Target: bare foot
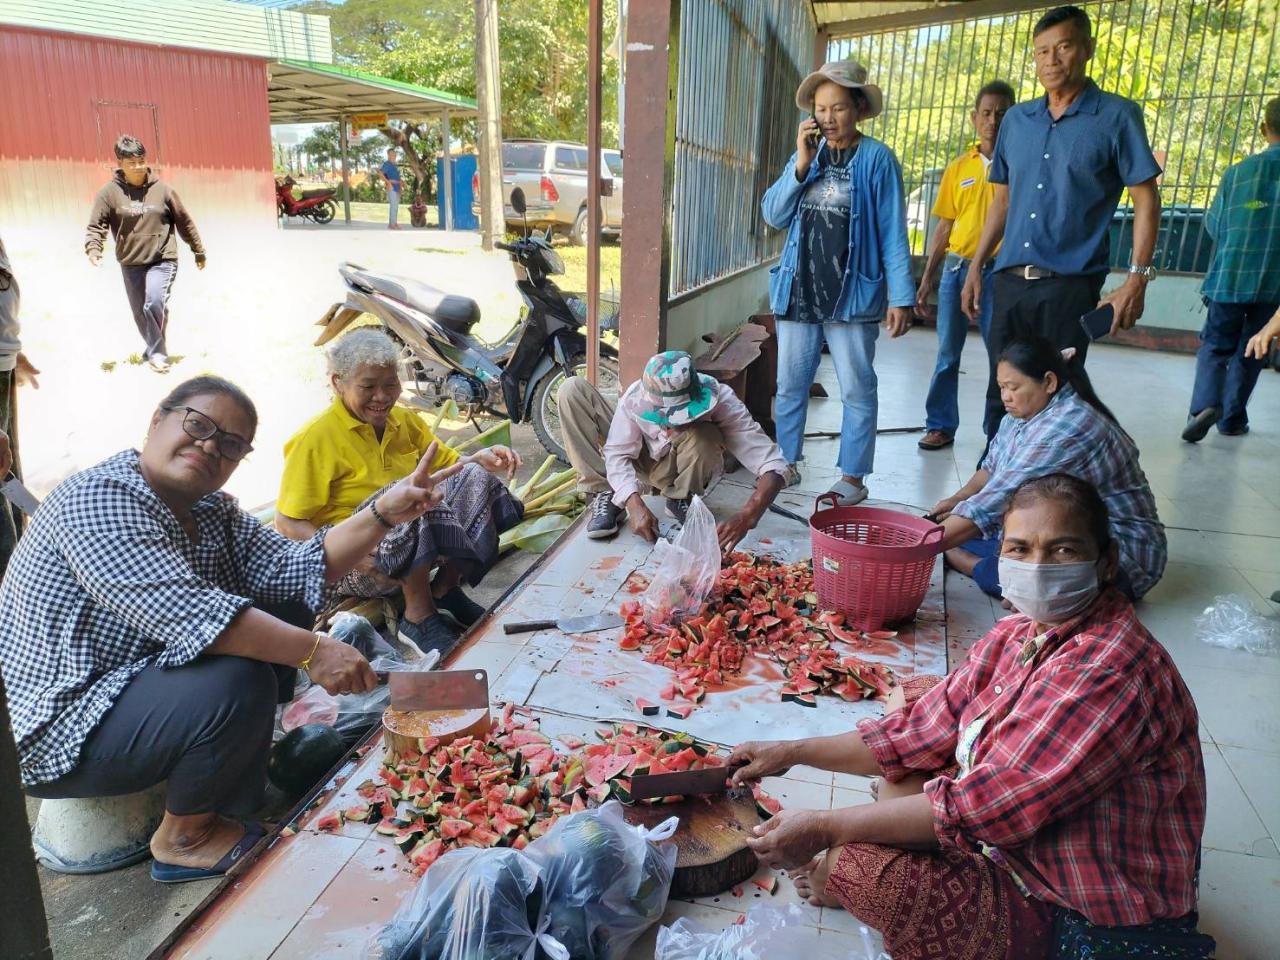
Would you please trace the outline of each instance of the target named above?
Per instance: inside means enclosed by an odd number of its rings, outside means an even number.
[[[825,894],[825,889],[831,869],[839,857],[842,848],[838,847],[816,856],[808,865],[789,871],[800,897],[811,905],[818,907],[841,907],[839,901]]]
[[[164,819],[150,841],[151,853],[156,860],[165,864],[204,869],[212,868],[239,842],[246,832],[245,825],[235,820],[214,815],[177,817],[166,812]]]

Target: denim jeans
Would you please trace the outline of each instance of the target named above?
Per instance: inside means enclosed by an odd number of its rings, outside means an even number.
[[[389,210],[389,225],[395,225],[398,221],[398,209],[401,193],[400,189],[394,188],[388,190]]]
[[[838,468],[848,476],[864,477],[872,471],[876,438],[878,405],[877,378],[873,365],[880,324],[873,322],[830,322],[820,325],[780,319],[776,323],[778,347],[778,379],[775,410],[778,443],[787,461],[793,464],[801,460],[810,386],[814,383],[824,338],[828,344],[839,382],[843,408]]]
[[[961,311],[960,296],[971,261],[948,252],[945,258],[938,290],[936,327],[939,343],[936,364],[926,401],[926,430],[938,430],[953,436],[959,427],[958,384],[961,357],[968,330],[968,319]],[[983,270],[983,292],[980,304],[979,327],[985,345],[989,333],[993,298],[991,287],[992,268]]]
[[[1278,305],[1274,303],[1223,303],[1207,299],[1208,314],[1201,335],[1201,345],[1197,354],[1196,373],[1190,409],[1192,416],[1209,407],[1218,407],[1222,413],[1217,425],[1219,430],[1237,430],[1248,425],[1246,406],[1263,366],[1263,361],[1245,358],[1244,349],[1248,340],[1259,331],[1276,312]]]

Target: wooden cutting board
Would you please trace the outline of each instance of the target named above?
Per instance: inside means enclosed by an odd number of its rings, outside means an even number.
[[[749,789],[737,789],[715,797],[693,797],[674,804],[636,804],[623,808],[627,822],[652,829],[671,816],[679,816],[680,825],[673,839],[679,850],[671,892],[675,897],[700,897],[722,893],[750,879],[759,867],[757,857],[746,844],[747,838],[762,820]]]

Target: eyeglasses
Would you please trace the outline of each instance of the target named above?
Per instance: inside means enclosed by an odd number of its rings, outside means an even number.
[[[183,431],[194,440],[204,440],[215,438],[218,451],[221,456],[234,462],[239,462],[253,450],[252,444],[235,434],[225,431],[204,414],[188,406],[163,408],[168,412],[183,411],[185,415],[182,424]]]

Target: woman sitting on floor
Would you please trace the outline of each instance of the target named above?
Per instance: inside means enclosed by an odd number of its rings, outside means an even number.
[[[309,629],[326,587],[344,575],[387,534],[380,518],[403,525],[440,503],[443,484],[456,468],[429,473],[433,450],[369,508],[302,543],[291,542],[252,517],[221,489],[250,450],[258,419],[253,403],[239,388],[220,378],[203,376],[180,384],[156,409],[142,451],[126,450],[63,481],[44,501],[14,553],[0,592],[0,658],[24,786],[36,798],[71,798],[130,794],[167,780],[165,815],[150,842],[155,880],[177,882],[222,875],[264,832],[226,817],[249,815],[261,805],[276,703],[287,698],[298,668],[331,694],[367,692],[377,684],[369,663],[353,648]]]
[[[932,513],[945,526],[943,544],[949,566],[974,579],[985,592],[998,598],[1002,595],[997,562],[1000,540],[1000,518],[1011,493],[1030,477],[1061,472],[1081,477],[1095,486],[1108,507],[1112,536],[1120,550],[1116,586],[1133,601],[1143,597],[1162,577],[1167,559],[1167,542],[1151,490],[1141,469],[1137,447],[1094,391],[1085,372],[1067,363],[1060,352],[1041,338],[1010,342],[999,358],[996,377],[1007,413],[979,469],[958,492],[934,505]]]
[[[1167,651],[1139,623],[1132,605],[1114,585],[1118,562],[1105,505],[1092,485],[1073,477],[1053,475],[1024,483],[1009,500],[999,563],[1007,597],[1019,613],[999,621],[949,677],[908,679],[882,719],[861,721],[855,733],[797,741],[748,743],[737,748],[729,762],[746,762],[735,780],[778,774],[795,764],[882,778],[876,803],[829,811],[787,810],[763,824],[750,844],[766,865],[794,870],[798,892],[813,904],[842,907],[881,932],[893,960],[1026,960],[1048,957],[1055,937],[1095,926],[1151,928],[1121,932],[1138,940],[1160,930],[1182,939],[1194,937],[1197,863],[1205,815],[1205,782],[1195,705]],[[1106,956],[1152,956],[1140,949]]]
[[[335,397],[328,409],[304,426],[285,444],[285,466],[276,507],[275,525],[285,536],[305,540],[323,526],[341,521],[373,499],[386,485],[413,467],[431,443],[437,444],[433,470],[460,463],[465,466],[446,484],[444,504],[413,523],[394,526],[369,558],[335,587],[337,595],[374,598],[403,590],[406,607],[399,634],[425,652],[435,648],[444,656],[456,643],[461,633],[438,612],[444,610],[465,628],[476,622],[486,611],[463,593],[459,583],[478,584],[498,557],[498,535],[523,519],[523,506],[494,474],[511,478],[522,461],[508,446],[494,446],[463,457],[437,439],[418,414],[395,406],[401,391],[397,347],[379,328],[365,327],[348,332],[328,349],[328,369]]]

